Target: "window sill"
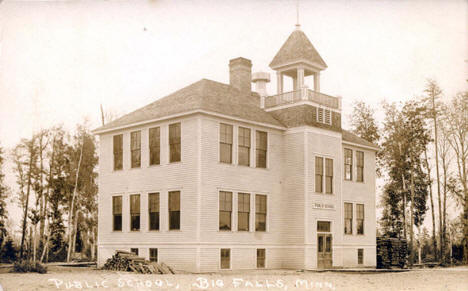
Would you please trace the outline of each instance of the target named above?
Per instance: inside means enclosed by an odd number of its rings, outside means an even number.
[[[167,230],[167,232],[181,232],[181,230],[179,229],[171,229]]]
[[[130,233],[137,233],[141,232],[141,230],[130,230]]]
[[[153,165],[148,165],[147,168],[154,168],[159,167],[162,165],[160,164],[155,164]]]

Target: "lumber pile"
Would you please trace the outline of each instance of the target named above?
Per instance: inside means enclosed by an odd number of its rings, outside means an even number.
[[[175,274],[175,270],[163,262],[159,263],[153,262],[148,261],[141,257],[139,257],[133,253],[126,251],[121,250],[117,250],[113,256],[107,260],[102,269],[106,270],[119,271],[126,271],[144,274]]]
[[[391,238],[387,238],[377,237],[377,268],[380,269],[403,268],[407,268],[408,264],[408,248],[407,241],[403,239]]]

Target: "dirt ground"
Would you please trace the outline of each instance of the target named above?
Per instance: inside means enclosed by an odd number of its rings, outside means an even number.
[[[332,272],[304,272],[285,270],[246,271],[209,274],[146,275],[121,272],[102,271],[91,268],[50,266],[47,274],[28,273],[30,274],[0,273],[0,280],[1,290],[125,290],[463,290],[468,291],[468,266],[462,267],[439,269],[426,269],[395,273],[354,273]]]

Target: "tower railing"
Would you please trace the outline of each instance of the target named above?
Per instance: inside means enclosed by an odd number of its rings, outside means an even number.
[[[303,88],[303,89],[286,92],[280,94],[269,96],[265,98],[265,108],[271,108],[277,106],[290,104],[299,102],[300,101],[309,101],[331,108],[337,109],[341,109],[340,98],[335,97],[324,94],[307,88]]]

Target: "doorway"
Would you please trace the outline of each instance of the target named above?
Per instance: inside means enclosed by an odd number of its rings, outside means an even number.
[[[330,221],[318,221],[317,224],[317,267],[320,269],[328,269],[332,268],[332,235],[330,232]]]

